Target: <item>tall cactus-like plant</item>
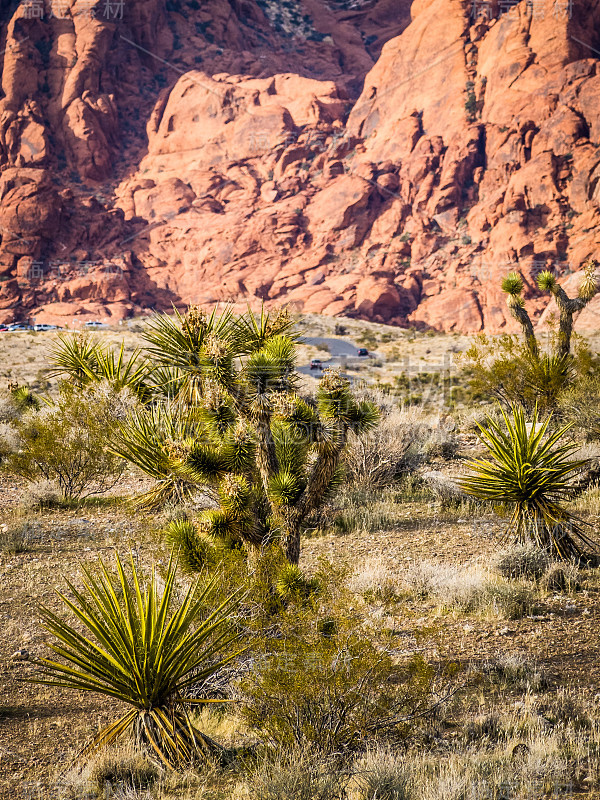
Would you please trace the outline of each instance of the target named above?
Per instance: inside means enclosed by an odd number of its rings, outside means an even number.
[[[161,472],[170,483],[192,484],[209,489],[218,506],[203,513],[198,522],[199,553],[206,537],[243,541],[253,552],[278,538],[291,564],[299,561],[301,530],[310,513],[317,509],[340,477],[341,458],[350,432],[360,435],[378,423],[378,410],[372,404],[355,400],[347,380],[332,370],[324,373],[315,400],[299,396],[293,321],[284,310],[272,315],[263,311],[258,319],[250,312],[237,318],[227,312],[218,321],[214,314],[208,317],[193,307],[185,317],[161,318],[151,325],[151,359],[159,365],[176,364],[182,382],[182,392],[172,402],[178,413],[193,414],[198,426],[193,435],[161,446]],[[121,427],[115,450],[155,478],[154,463],[147,456],[153,445],[141,447],[153,425],[146,423],[151,411],[142,411]],[[193,548],[193,539],[188,528],[180,547]]]
[[[598,291],[597,269],[599,264],[593,259],[589,259],[583,266],[583,279],[576,298],[569,298],[565,291],[558,282],[555,276],[549,271],[544,271],[537,276],[537,283],[540,290],[552,293],[559,310],[559,320],[558,343],[556,355],[557,359],[567,358],[570,354],[574,315],[582,310],[591,301]],[[524,306],[524,301],[522,295],[524,286],[521,277],[513,271],[503,280],[502,289],[508,296],[507,303],[512,315],[519,323],[523,331],[528,348],[534,357],[539,357],[539,349],[531,319]]]

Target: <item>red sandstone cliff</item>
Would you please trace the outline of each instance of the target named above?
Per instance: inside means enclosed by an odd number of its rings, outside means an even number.
[[[549,265],[563,276],[599,251],[600,181],[600,1],[532,0],[522,3],[443,0],[315,0],[188,0],[125,0],[123,20],[105,0],[33,0],[4,10],[0,133],[0,320],[32,315],[69,321],[74,314],[125,316],[149,307],[170,307],[171,303],[259,300],[293,303],[298,309],[453,330],[503,329],[509,319],[498,281],[510,269],[520,269],[529,285],[531,305],[541,313],[547,302],[533,290],[534,274]],[[581,323],[596,328],[600,301],[587,309]],[[32,16],[35,5],[43,6],[44,18]]]

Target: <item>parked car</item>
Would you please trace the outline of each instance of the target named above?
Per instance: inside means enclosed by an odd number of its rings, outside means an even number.
[[[89,321],[84,323],[83,327],[87,329],[106,329],[110,327],[108,324],[98,321]]]
[[[357,356],[360,357],[368,357],[369,355],[369,351],[365,348],[359,348],[357,352]]]
[[[310,369],[313,370],[318,369],[316,370],[321,370],[323,369],[323,365],[321,359],[316,358],[311,360],[310,365]]]
[[[8,326],[4,324],[0,324],[0,332],[7,332],[8,330]]]
[[[47,324],[36,324],[32,327],[34,331],[47,331],[58,330],[59,326]]]
[[[29,324],[25,323],[15,323],[8,326],[8,332],[13,332],[28,331],[33,329]]]

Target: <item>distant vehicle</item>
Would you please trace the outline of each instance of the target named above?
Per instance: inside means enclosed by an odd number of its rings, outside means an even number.
[[[13,332],[28,331],[33,329],[29,324],[25,323],[15,323],[8,326],[8,332]]]
[[[365,348],[359,348],[357,352],[357,356],[360,357],[365,357],[369,356],[369,351]]]
[[[101,328],[102,329],[106,329],[110,327],[108,324],[98,321],[89,321],[84,323],[83,327],[88,329],[92,328],[97,329]]]
[[[312,370],[319,369],[317,370],[321,370],[323,369],[323,365],[321,359],[316,359],[316,358],[311,360],[310,365],[310,369]]]
[[[0,332],[7,332],[8,330],[8,326],[4,324],[0,324]]]
[[[48,331],[57,330],[60,328],[59,327],[55,325],[45,324],[36,324],[32,327],[34,331]]]

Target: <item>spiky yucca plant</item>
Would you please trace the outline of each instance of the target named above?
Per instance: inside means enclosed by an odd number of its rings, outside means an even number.
[[[472,473],[462,480],[462,488],[474,497],[508,509],[512,513],[506,534],[521,542],[531,541],[564,560],[580,558],[587,548],[595,549],[596,545],[583,531],[583,524],[570,513],[565,504],[577,493],[570,481],[588,462],[572,458],[578,446],[564,440],[571,426],[563,426],[549,433],[550,416],[541,423],[536,409],[528,425],[523,408],[513,407],[510,416],[502,410],[504,427],[489,416],[486,427],[479,425],[479,435],[491,458],[477,459],[468,462]]]
[[[147,361],[141,357],[141,352],[137,349],[129,358],[125,357],[125,348],[123,343],[117,353],[85,334],[60,335],[49,353],[52,366],[48,375],[68,379],[72,384],[80,388],[106,380],[116,392],[128,387],[144,404],[150,402],[154,394],[150,379],[151,368]]]
[[[222,748],[196,728],[185,707],[212,701],[186,697],[187,690],[216,673],[237,655],[220,656],[239,638],[230,624],[238,599],[232,595],[202,620],[211,589],[210,584],[201,591],[197,584],[190,587],[180,603],[175,602],[176,562],[170,560],[161,592],[154,570],[145,588],[139,577],[132,557],[129,578],[117,554],[115,576],[101,561],[98,574],[84,568],[84,590],[80,591],[67,581],[73,599],[58,593],[76,621],[75,625],[46,608],[41,609],[44,628],[55,638],[49,645],[59,660],[44,658],[39,662],[43,675],[36,681],[47,685],[98,693],[130,705],[130,710],[98,733],[80,754],[86,755],[113,742],[129,729],[157,761],[169,768],[185,767],[198,757],[218,754]]]

